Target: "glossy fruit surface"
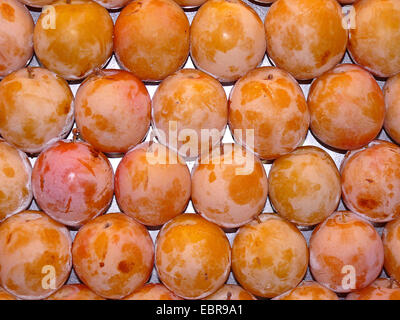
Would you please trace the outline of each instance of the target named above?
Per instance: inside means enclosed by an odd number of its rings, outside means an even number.
[[[32,174],[32,186],[35,199],[40,208],[52,218],[66,225],[74,227],[80,226],[95,217],[105,212],[108,208],[111,202],[113,194],[113,173],[111,165],[108,159],[102,154],[86,143],[81,142],[59,141],[42,152],[35,163]]]
[[[122,10],[116,22],[114,32],[114,44],[115,54],[121,66],[132,72],[141,80],[152,81],[160,81],[181,68],[187,59],[189,51],[189,22],[183,10],[172,0],[143,0],[139,1],[133,1]]]
[[[0,78],[25,66],[31,58],[33,54],[33,34],[34,24],[31,16],[28,10],[17,0],[1,0],[0,3]]]
[[[66,81],[55,74],[43,68],[29,67],[17,71],[10,74],[0,82],[0,133],[4,139],[23,151],[30,153],[36,153],[42,151],[45,147],[67,135],[73,124],[73,95]]]
[[[197,212],[208,220],[226,228],[232,228],[240,226],[250,221],[261,212],[264,207],[267,198],[268,188],[268,183],[266,174],[263,166],[260,160],[249,151],[238,145],[232,144],[222,144],[220,148],[215,148],[209,153],[202,156],[192,170],[192,193],[191,197],[193,205]]]
[[[0,221],[16,213],[26,209],[31,202],[32,198],[31,178],[32,168],[28,158],[25,154],[1,139],[0,140]]]
[[[42,299],[47,297],[60,288],[68,278],[72,267],[71,246],[72,241],[67,228],[56,222],[43,213],[38,211],[24,211],[5,220],[0,226],[0,277],[1,285],[9,292],[22,299]]]
[[[200,69],[210,74],[222,82],[228,82],[235,81],[249,71],[258,66],[261,62],[265,54],[266,44],[262,21],[254,10],[242,1],[238,0],[208,0],[197,12],[195,17],[191,25],[190,35],[191,43],[190,53],[194,64]]]
[[[301,233],[294,225],[274,214],[263,214],[251,222],[240,228],[234,240],[232,248],[232,269],[235,277],[242,287],[257,296],[271,298],[297,286],[304,276],[306,272],[308,264],[308,250],[306,241]]]
[[[384,126],[385,130],[394,141],[399,144],[400,142],[400,74],[399,74],[387,80],[383,89],[385,100],[386,111],[385,116]]]
[[[369,285],[378,277],[382,270],[383,262],[383,245],[378,233],[370,223],[354,214],[348,211],[334,213],[318,226],[313,232],[310,241],[310,270],[315,280],[326,287],[336,292],[344,293],[361,289]]]
[[[107,10],[94,1],[80,0],[60,0],[52,4],[52,10],[44,11],[40,16],[35,26],[34,33],[34,47],[36,55],[42,65],[46,68],[58,74],[67,80],[76,80],[83,79],[96,68],[102,68],[111,56],[113,48],[113,22]]]
[[[219,227],[195,214],[183,214],[173,219],[163,226],[158,235],[156,242],[156,246],[155,259],[157,271],[160,279],[165,286],[179,296],[186,299],[201,299],[215,292],[224,284],[228,277],[230,271],[231,259],[231,250],[229,242],[225,234]]]
[[[280,215],[292,222],[301,225],[314,225],[321,222],[336,210],[340,200],[341,194],[341,184],[339,172],[333,160],[326,152],[319,148],[312,146],[308,146],[298,148],[290,154],[281,157],[274,161],[269,174],[269,194],[270,200],[274,207]]]
[[[292,74],[296,79],[303,80],[311,79],[319,76],[340,62],[345,53],[347,44],[348,32],[342,27],[342,9],[336,0],[281,0],[273,3],[267,14],[264,25],[266,34],[267,44],[267,51],[269,56],[276,66],[285,70]]]
[[[158,87],[153,97],[152,103],[153,111],[153,124],[160,142],[179,152],[182,156],[190,158],[195,158],[202,153],[206,152],[220,141],[224,133],[227,122],[228,115],[227,100],[224,89],[218,81],[201,71],[194,69],[183,69],[166,78]]]
[[[366,148],[349,152],[347,154],[341,165],[342,185],[343,201],[350,210],[373,222],[386,222],[394,219],[400,216],[400,147],[390,142],[379,140],[375,140],[369,144]]]
[[[72,251],[74,268],[81,281],[97,294],[105,298],[114,299],[120,299],[128,295],[142,286],[148,279],[153,268],[154,250],[151,238],[146,228],[129,217],[120,213],[113,213],[98,217],[85,225],[79,230],[75,238]]]
[[[382,237],[384,248],[385,259],[384,260],[384,267],[387,274],[393,279],[400,282],[400,236],[399,238],[400,230],[400,219],[396,219],[386,224]]]
[[[351,293],[346,296],[346,300],[400,300],[400,289],[397,283],[393,280],[388,279],[384,278],[380,278],[375,280],[371,285],[361,290],[357,291]]]
[[[385,110],[384,97],[382,91],[373,76],[363,68],[350,64],[343,64],[337,66],[316,79],[311,86],[308,97],[308,102],[311,118],[311,130],[322,142],[334,148],[345,150],[351,150],[359,148],[367,144],[375,138],[381,130],[384,122]]]
[[[280,69],[272,67],[261,67],[249,72],[237,82],[230,93],[229,102],[229,125],[235,141],[253,150],[261,159],[272,160],[282,155],[292,151],[304,141],[309,125],[309,113],[303,92],[295,79],[286,72]],[[251,139],[254,134],[254,141]]]
[[[148,131],[150,123],[150,116],[151,102],[149,94],[143,83],[131,73],[120,70],[100,70],[90,76],[82,83],[77,92],[75,99],[75,119],[82,138],[91,144],[98,150],[107,153],[124,153],[142,141]]]
[[[118,166],[115,177],[115,189],[116,199],[122,211],[145,225],[154,226],[158,226],[163,224],[169,220],[180,214],[185,210],[190,198],[191,185],[190,172],[185,162],[173,151],[160,144],[145,142],[127,153]]]
[[[355,13],[355,28],[350,30],[348,50],[355,62],[363,66],[377,76],[382,77],[390,77],[400,72],[400,57],[398,53],[400,49],[400,3],[396,0],[361,0],[354,3]]]

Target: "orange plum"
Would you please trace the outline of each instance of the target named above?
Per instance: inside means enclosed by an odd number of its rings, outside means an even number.
[[[42,152],[35,162],[32,174],[32,186],[35,199],[40,208],[47,214],[54,219],[66,225],[74,227],[80,226],[96,216],[104,213],[108,208],[111,202],[113,194],[113,171],[109,160],[101,153],[97,151],[87,143],[81,142],[59,141]]]

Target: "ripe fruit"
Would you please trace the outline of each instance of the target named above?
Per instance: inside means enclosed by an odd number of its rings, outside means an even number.
[[[18,299],[6,291],[2,288],[0,286],[0,300],[16,300]]]
[[[338,296],[332,291],[316,282],[312,281],[305,281],[295,288],[273,299],[276,300],[339,300]]]
[[[311,129],[316,136],[324,143],[334,148],[345,150],[351,150],[359,148],[367,144],[375,138],[381,130],[383,124],[385,113],[384,97],[382,91],[373,76],[364,69],[355,65],[349,64],[344,64],[338,66],[324,74],[313,82],[310,88],[308,99],[308,104],[311,116]]]
[[[16,213],[26,209],[32,201],[31,177],[32,167],[26,155],[0,138],[0,221]]]
[[[140,287],[147,281],[151,273],[153,266],[153,258],[154,252],[152,240],[146,228],[129,217],[123,214],[116,213],[101,216],[87,223],[80,229],[76,235],[72,249],[74,269],[81,280],[93,291],[97,294],[110,299],[121,299]]]
[[[259,65],[264,57],[266,48],[266,44],[262,21],[254,10],[242,1],[238,0],[209,0],[203,4],[197,12],[191,25],[190,36],[191,46],[190,51],[192,60],[197,67],[213,76],[219,80],[225,82],[235,81],[246,73]]]
[[[145,225],[156,226],[161,225],[183,212],[187,206],[190,196],[191,184],[190,173],[184,161],[173,151],[160,144],[145,142],[128,152],[119,164],[115,176],[115,191],[116,199],[122,211]]]
[[[57,221],[66,225],[76,227],[85,223],[96,216],[105,212],[111,202],[113,194],[113,173],[111,165],[107,158],[88,144],[80,142],[59,141],[42,152],[35,162],[32,174],[32,183],[33,193],[36,201],[39,206],[44,212]]]
[[[280,215],[292,222],[301,225],[310,226],[321,222],[332,213],[335,211],[339,203],[341,195],[341,185],[339,172],[333,160],[326,152],[319,148],[312,146],[306,146],[297,149],[291,153],[283,156],[274,161],[269,174],[269,195],[271,203]]]
[[[334,0],[279,0],[272,4],[271,8],[268,12],[264,23],[267,42],[267,51],[269,56],[276,66],[285,70],[292,74],[296,79],[303,80],[311,79],[320,75],[333,67],[341,61],[346,49],[348,33],[342,26],[342,10],[339,4]]]
[[[73,95],[66,81],[46,69],[28,67],[14,72],[3,79],[0,83],[0,133],[4,139],[23,151],[30,153],[35,153],[39,152],[52,143],[66,136],[70,130],[73,124]]]
[[[303,93],[296,80],[285,71],[272,67],[262,67],[251,71],[239,80],[231,91],[229,101],[229,125],[235,140],[246,147],[253,149],[261,159],[272,160],[295,149],[298,145],[302,143],[307,133],[309,122],[309,114]],[[251,139],[250,134],[254,134],[254,143]]]
[[[13,0],[0,0],[0,79],[10,73],[23,67],[29,62],[33,54],[33,34],[34,24],[31,16],[29,12],[19,1]]]
[[[132,74],[128,72],[120,70],[101,70],[88,77],[81,85],[77,92],[75,100],[75,115],[77,126],[83,139],[84,139],[100,151],[108,153],[125,153],[130,148],[141,142],[149,129],[150,119],[151,100],[146,88],[142,82]]]
[[[334,213],[314,229],[310,241],[310,270],[315,280],[333,291],[342,293],[349,292],[361,289],[369,285],[378,277],[381,272],[383,264],[383,245],[378,233],[371,224],[348,211]]]
[[[163,285],[158,283],[149,283],[140,288],[136,290],[131,294],[124,298],[124,300],[184,300],[179,297],[169,290]]]
[[[34,47],[36,55],[42,65],[46,68],[58,74],[68,80],[76,80],[83,79],[96,68],[102,68],[111,56],[113,48],[113,22],[107,10],[93,1],[81,0],[60,0],[52,4],[53,10],[46,11],[41,14],[35,26],[34,33]]]
[[[383,90],[385,99],[386,111],[384,125],[385,130],[394,141],[399,144],[400,142],[400,74],[399,74],[387,80]]]
[[[121,66],[129,70],[142,80],[147,81],[159,81],[181,68],[187,59],[189,51],[189,22],[183,10],[172,0],[142,0],[138,1],[133,1],[122,10],[116,22],[114,32],[114,42],[115,54]]]
[[[350,30],[348,49],[351,56],[357,63],[363,66],[375,75],[381,77],[390,77],[400,72],[400,56],[398,53],[400,49],[400,3],[396,0],[361,0],[354,3],[355,15],[355,28]]]
[[[400,223],[400,219],[396,219],[386,225],[384,229],[382,237],[384,248],[384,252],[385,256],[384,265],[385,270],[389,276],[397,281],[400,281],[400,239],[399,235],[400,233],[399,229]]]
[[[231,259],[231,250],[229,242],[225,234],[219,227],[195,214],[183,214],[173,219],[164,225],[157,236],[155,254],[155,261],[159,277],[165,286],[179,296],[186,299],[201,299],[215,292],[224,284],[228,277],[230,271]]]
[[[209,296],[208,296],[203,300],[257,300],[252,294],[241,287],[237,285],[227,284],[225,284],[218,290],[214,293]]]
[[[67,284],[69,285],[65,285],[46,299],[47,300],[104,300],[104,299],[93,292],[87,287],[85,285],[81,284]]]
[[[294,225],[274,214],[261,214],[260,216],[246,225],[240,228],[234,240],[232,248],[232,270],[237,281],[248,291],[257,296],[271,298],[295,287],[303,278],[306,272],[308,264],[308,250],[306,241],[301,233]]]
[[[225,130],[228,115],[227,100],[225,92],[221,84],[216,80],[210,76],[198,70],[192,69],[183,69],[170,76],[159,85],[153,97],[152,103],[153,111],[153,126],[160,142],[164,144],[168,144],[172,149],[177,150],[183,157],[195,158],[200,154],[207,151],[221,140]],[[207,135],[203,137],[204,133],[211,133],[211,138]]]
[[[371,285],[365,288],[355,292],[353,292],[347,295],[346,300],[400,300],[400,289],[398,285],[394,280],[384,278],[380,278],[375,280]]]
[[[234,228],[242,225],[250,221],[261,212],[264,207],[267,198],[268,188],[268,183],[266,174],[261,161],[250,152],[238,145],[230,144],[222,144],[219,148],[215,148],[209,153],[202,156],[192,170],[192,202],[194,207],[198,213],[208,220],[226,228]]]
[[[0,277],[1,285],[9,292],[22,299],[42,299],[47,297],[53,293],[61,287],[67,279],[70,273],[72,265],[71,256],[71,238],[67,228],[56,222],[43,213],[36,211],[24,211],[5,220],[0,226]]]
[[[400,216],[400,147],[387,141],[376,140],[372,142],[365,148],[347,153],[341,167],[342,183],[343,200],[346,206],[352,211],[373,222],[386,222],[394,219]]]

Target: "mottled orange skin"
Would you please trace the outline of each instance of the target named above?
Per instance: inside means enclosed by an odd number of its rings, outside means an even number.
[[[385,101],[386,111],[385,115],[384,128],[388,134],[396,143],[400,144],[400,74],[399,74],[387,80],[383,89]]]
[[[382,238],[384,247],[384,266],[385,270],[389,276],[399,282],[400,280],[400,219],[396,219],[391,222],[387,223],[383,232]]]
[[[355,29],[350,30],[348,49],[351,56],[357,63],[363,66],[375,75],[381,77],[390,77],[400,72],[400,57],[398,53],[400,50],[400,3],[396,0],[361,0],[354,3],[355,15]]]
[[[144,142],[128,152],[119,164],[115,176],[115,193],[118,204],[122,211],[145,225],[153,226],[157,226],[161,225],[180,214],[184,211],[190,198],[191,188],[190,172],[184,161],[173,151],[160,144]]]
[[[299,225],[310,226],[321,222],[337,209],[341,195],[341,184],[339,171],[331,157],[323,150],[319,148],[311,146],[306,146],[297,149],[291,153],[283,156],[274,161],[270,171],[268,179],[269,183],[269,196],[272,204],[279,214],[290,221]]]
[[[252,294],[241,287],[237,285],[227,284],[225,284],[218,290],[214,293],[206,297],[204,300],[257,300]]]
[[[103,300],[105,299],[96,294],[89,289],[89,288],[82,284],[68,284],[70,285],[65,285],[46,299],[47,300]]]
[[[206,2],[208,0],[173,0],[182,7],[187,8],[191,8],[200,6]]]
[[[228,115],[227,100],[225,92],[221,84],[215,79],[201,71],[194,69],[183,69],[166,78],[158,87],[152,99],[153,117],[153,127],[160,132],[157,136],[161,143],[169,145],[172,149],[176,150],[184,157],[194,158],[216,144],[220,141],[224,133],[227,122]],[[209,137],[202,138],[202,130],[215,130],[210,143]],[[171,137],[170,129],[176,131],[176,137]],[[188,129],[192,131],[195,136],[186,135]]]
[[[113,22],[107,10],[94,1],[80,0],[60,0],[51,5],[55,11],[55,15],[52,19],[52,11],[42,13],[39,18],[35,26],[34,33],[34,45],[35,53],[41,64],[48,69],[55,72],[67,80],[76,80],[83,79],[96,68],[102,68],[111,56],[113,48]],[[55,27],[49,26],[47,22],[54,18],[55,23]]]
[[[346,296],[346,300],[400,300],[400,289],[398,285],[395,281],[388,279],[384,278],[380,278],[375,280],[371,285],[361,290],[351,293]]]
[[[98,150],[108,153],[124,153],[142,141],[148,131],[150,123],[150,116],[151,102],[149,94],[143,83],[131,73],[120,70],[102,70],[91,75],[82,83],[77,92],[75,99],[75,117],[76,123],[82,137]]]
[[[257,296],[271,298],[279,295],[297,286],[304,276],[306,272],[308,264],[308,250],[306,241],[298,229],[291,223],[274,214],[261,214],[258,218],[240,228],[234,240],[232,248],[232,270],[237,281],[248,291]]]
[[[267,198],[268,188],[267,176],[261,161],[254,154],[238,145],[232,144],[222,144],[220,148],[216,148],[211,152],[202,156],[192,170],[192,202],[194,207],[198,213],[208,220],[226,228],[233,228],[241,226],[250,221],[261,212],[264,207]]]
[[[38,211],[24,211],[5,220],[0,226],[0,281],[2,286],[9,292],[22,299],[42,299],[47,297],[60,288],[68,278],[72,267],[71,254],[71,246],[72,242],[68,229],[51,219],[43,213]],[[51,278],[50,272],[43,268],[50,267],[54,267],[55,283],[55,289],[45,287],[50,284],[45,277]]]
[[[228,277],[230,271],[231,261],[231,250],[229,242],[225,234],[219,227],[195,214],[183,214],[173,219],[164,225],[157,236],[155,254],[155,261],[159,277],[165,286],[179,296],[186,299],[201,299],[215,292],[224,284]]]
[[[149,283],[140,288],[136,290],[131,294],[124,298],[123,300],[184,300],[179,297],[172,292],[163,285],[158,283]]]
[[[33,195],[32,196],[31,179],[32,167],[26,155],[0,138],[0,221],[1,221],[10,216],[27,208],[31,202]]]
[[[33,54],[33,36],[34,24],[31,16],[28,10],[19,1],[13,0],[1,0],[0,3],[0,79],[10,73],[23,67],[29,62]]]
[[[17,298],[6,291],[2,288],[0,286],[0,300],[17,300]]]
[[[354,291],[364,288],[370,284],[378,277],[382,270],[384,257],[383,245],[378,233],[370,223],[354,214],[348,211],[334,213],[314,229],[310,241],[310,270],[315,280],[333,291],[342,293]],[[344,266],[350,266],[354,267],[355,273],[355,289],[343,287],[342,282],[347,273],[346,269],[342,272]]]
[[[296,79],[303,80],[311,79],[319,76],[340,62],[346,50],[348,32],[342,26],[342,10],[339,4],[334,0],[281,0],[272,4],[271,8],[268,12],[264,23],[267,41],[267,51],[269,56],[276,66],[286,70],[292,74]]]
[[[310,119],[304,94],[295,79],[286,72],[280,69],[272,67],[262,67],[251,71],[239,80],[230,92],[229,103],[229,125],[235,140],[253,150],[261,159],[272,160],[293,150],[302,143],[307,133]],[[246,129],[254,131],[254,146],[246,133]]]
[[[32,183],[33,193],[36,201],[39,206],[44,212],[57,221],[66,225],[76,227],[85,223],[89,220],[105,212],[108,208],[113,196],[113,171],[109,160],[103,155],[88,144],[81,142],[59,141],[42,152],[35,162],[32,174]]]
[[[133,0],[93,0],[98,3],[104,7],[108,9],[118,9],[124,7]]]
[[[114,44],[115,54],[121,66],[129,70],[142,80],[149,81],[159,81],[181,68],[187,59],[189,51],[189,22],[183,10],[172,0],[142,0],[132,2],[123,9],[116,22],[114,32]]]
[[[149,234],[145,227],[126,215],[118,213],[113,213],[98,217],[84,225],[78,232],[75,238],[72,249],[74,269],[81,280],[93,291],[97,294],[105,298],[116,299],[120,299],[128,295],[145,284],[149,277],[153,268],[154,256],[154,252],[153,243]]]
[[[192,60],[197,67],[213,76],[223,82],[228,82],[235,81],[249,71],[253,69],[260,64],[265,54],[266,44],[262,21],[254,10],[242,1],[238,0],[208,0],[197,12],[191,25],[190,36],[191,46],[190,51]]]
[[[375,138],[381,130],[383,125],[385,113],[385,106],[383,93],[373,76],[364,69],[356,65],[348,64],[342,64],[327,72],[313,82],[310,88],[308,99],[308,104],[311,117],[311,129],[316,136],[323,142],[332,147],[344,150],[351,150],[359,148],[367,144]]]
[[[279,296],[274,298],[274,300],[339,300],[338,296],[332,291],[316,282],[312,281],[305,281],[295,288]]]
[[[70,130],[73,124],[73,95],[66,81],[59,77],[55,74],[43,68],[32,68],[28,67],[17,71],[10,74],[0,82],[0,133],[4,139],[23,151],[30,153],[36,153],[41,151],[50,144],[66,136]]]
[[[386,222],[394,219],[400,217],[400,147],[387,141],[375,140],[369,144],[366,148],[347,153],[345,158],[341,165],[342,185],[343,201],[350,210],[373,222]]]

